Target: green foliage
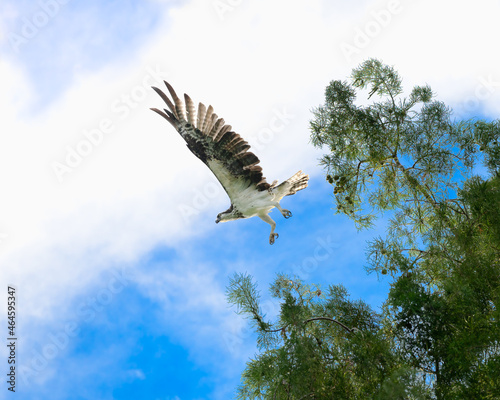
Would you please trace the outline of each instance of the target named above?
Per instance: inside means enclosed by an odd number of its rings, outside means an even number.
[[[448,199],[458,191],[456,176],[458,170],[465,174],[470,172],[478,153],[478,144],[484,146],[499,138],[499,123],[471,122],[455,123],[451,121],[451,110],[441,102],[433,99],[433,94],[429,86],[418,86],[413,88],[408,98],[403,98],[402,80],[394,69],[374,59],[365,62],[352,72],[352,83],[337,81],[332,81],[325,91],[325,104],[314,110],[314,118],[311,122],[311,140],[314,145],[330,151],[320,160],[327,172],[327,180],[333,185],[337,203],[337,211],[349,215],[360,228],[370,226],[378,212],[397,209],[395,220],[398,226],[402,224],[408,225],[407,240],[414,240],[414,236],[425,230],[425,221],[441,201]],[[369,89],[369,98],[376,94],[379,100],[367,106],[356,106],[356,89]],[[498,168],[500,156],[490,145],[488,166]],[[332,180],[332,176],[338,176],[339,180]]]
[[[394,278],[385,308],[384,320],[406,364],[424,373],[437,398],[496,398],[500,389],[498,370],[499,345],[500,245],[500,195],[498,174],[500,170],[500,122],[470,121],[451,121],[451,109],[435,99],[429,86],[415,87],[408,98],[404,98],[401,79],[394,69],[376,60],[368,60],[352,72],[352,83],[333,81],[325,92],[325,105],[315,110],[311,127],[313,144],[328,150],[322,160],[336,197],[337,211],[347,214],[361,227],[369,226],[377,212],[392,211],[386,238],[376,238],[370,243],[368,251],[368,269]],[[367,106],[355,106],[356,89],[367,89],[369,98],[376,94],[379,99]],[[472,170],[482,160],[493,176],[488,181],[472,176]],[[338,175],[346,181],[339,187],[339,180],[330,180],[332,175]],[[355,204],[346,204],[345,193]],[[471,396],[471,393],[482,393],[481,397]]]
[[[483,152],[485,159],[485,164],[492,174],[500,172],[500,148],[499,144],[500,140],[500,120],[492,123],[487,123],[483,121],[478,121],[474,124],[475,132],[475,139],[480,151]]]
[[[381,317],[375,313],[363,301],[351,301],[345,288],[341,286],[330,286],[326,295],[317,287],[312,287],[297,279],[292,279],[284,275],[279,275],[271,288],[271,295],[280,301],[280,313],[276,322],[267,325],[253,324],[259,335],[261,353],[248,363],[242,377],[242,384],[237,397],[241,399],[299,399],[303,398],[326,399],[363,399],[367,398],[420,399],[426,398],[425,389],[415,370],[402,364],[395,351],[391,340],[384,332],[381,325]],[[248,275],[235,275],[231,280],[227,295],[230,303],[237,305],[240,311],[253,321],[260,321],[265,317],[258,314],[258,291]]]
[[[452,110],[434,97],[430,86],[415,86],[405,99],[401,78],[393,68],[371,58],[353,70],[350,82],[332,81],[325,91],[325,104],[316,109],[311,124],[311,143],[326,150],[321,161],[335,198],[337,212],[347,214],[359,228],[370,227],[379,213],[389,212],[390,218],[385,237],[374,238],[369,244],[367,269],[389,277],[392,283],[381,314],[374,313],[363,301],[351,301],[343,286],[331,286],[326,294],[318,288],[280,274],[270,290],[281,306],[276,322],[265,322],[259,310],[259,295],[249,276],[235,275],[228,289],[228,300],[253,322],[261,352],[248,364],[239,393],[240,399],[496,399],[500,398],[500,145],[500,121],[451,121]],[[490,173],[488,180],[472,174],[481,161]],[[370,105],[355,104],[357,94],[366,92]]]
[[[388,311],[386,317],[392,321],[394,336],[401,345],[401,349],[409,364],[434,376],[436,383],[435,387],[442,398],[497,398],[500,394],[500,376],[497,372],[500,358],[500,317],[499,313],[500,299],[500,179],[496,177],[486,182],[479,178],[472,178],[461,192],[466,212],[457,216],[455,233],[447,238],[445,247],[449,251],[445,254],[428,253],[422,258],[423,262],[433,262],[446,266],[446,275],[433,285],[426,284],[418,270],[403,275],[393,283],[386,306]],[[476,397],[470,393],[482,393]]]

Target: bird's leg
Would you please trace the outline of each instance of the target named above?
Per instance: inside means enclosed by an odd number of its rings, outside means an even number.
[[[291,217],[292,215],[291,211],[284,209],[280,206],[279,202],[272,202],[273,205],[280,211],[283,216],[283,217],[287,219]]]
[[[278,234],[274,232],[274,230],[276,226],[276,224],[274,220],[266,214],[258,216],[265,222],[271,225],[271,232],[269,238],[269,243],[272,245],[279,236]]]

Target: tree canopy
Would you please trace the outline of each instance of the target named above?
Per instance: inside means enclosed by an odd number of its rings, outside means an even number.
[[[311,143],[325,151],[321,160],[327,180],[333,187],[337,212],[348,215],[360,229],[372,226],[381,213],[391,217],[385,237],[375,237],[368,245],[367,270],[391,277],[391,287],[381,313],[374,312],[363,301],[351,301],[343,286],[330,286],[326,293],[293,277],[279,275],[270,291],[281,303],[281,313],[277,322],[266,322],[259,311],[256,287],[248,276],[235,275],[228,286],[228,300],[252,320],[259,335],[258,343],[262,353],[248,364],[239,393],[241,398],[298,399],[315,398],[359,399],[364,398],[425,399],[500,398],[500,161],[500,121],[454,120],[451,109],[435,97],[429,85],[415,86],[405,98],[401,77],[393,68],[371,58],[354,69],[349,81],[332,81],[325,90],[325,103],[314,110],[311,125]],[[483,166],[488,176],[477,176],[477,168]],[[356,105],[356,98],[363,95],[365,105]]]
[[[360,300],[351,301],[346,290],[343,286],[330,286],[326,293],[297,279],[291,279],[284,275],[279,275],[271,288],[271,294],[281,302],[281,313],[276,322],[266,322],[258,306],[258,291],[250,276],[237,274],[231,279],[228,289],[229,302],[237,306],[239,311],[250,319],[258,333],[258,346],[262,353],[248,363],[243,375],[238,399],[352,399],[371,398],[376,399],[422,397],[425,392],[425,386],[417,380],[417,370],[404,365],[394,348],[394,342],[381,327],[381,316],[373,312],[367,304]]]

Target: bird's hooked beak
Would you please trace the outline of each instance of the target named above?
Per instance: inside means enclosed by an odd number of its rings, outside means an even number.
[[[216,225],[217,224],[220,222],[220,218],[218,215],[215,221]]]

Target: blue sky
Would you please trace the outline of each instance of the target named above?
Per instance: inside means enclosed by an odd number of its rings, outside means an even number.
[[[244,320],[227,305],[223,292],[233,272],[247,272],[255,277],[262,294],[263,308],[270,317],[277,314],[280,305],[272,301],[266,290],[278,272],[293,272],[309,283],[344,284],[354,298],[361,298],[377,309],[385,298],[389,282],[364,272],[366,241],[383,233],[383,218],[374,230],[357,232],[349,220],[334,213],[331,190],[317,162],[322,153],[309,144],[308,122],[313,108],[322,103],[325,86],[333,79],[346,79],[351,69],[370,56],[395,66],[403,77],[406,91],[416,84],[429,83],[437,95],[456,110],[456,116],[495,118],[500,114],[500,60],[496,51],[498,1],[483,0],[472,6],[466,1],[359,1],[354,4],[338,1],[315,0],[307,2],[278,0],[249,2],[188,0],[97,1],[75,2],[70,0],[6,1],[0,7],[0,108],[0,184],[4,191],[0,200],[0,288],[13,284],[18,292],[19,371],[15,396],[1,386],[0,399],[137,399],[170,400],[231,399],[247,360],[256,352],[255,337]],[[215,225],[215,215],[229,206],[227,197],[207,168],[190,153],[174,130],[148,108],[161,106],[161,100],[149,87],[160,84],[166,78],[181,93],[187,92],[196,102],[210,103],[253,147],[269,181],[286,179],[302,168],[311,177],[309,187],[281,203],[294,213],[288,221],[273,211],[280,237],[273,247],[268,244],[269,226],[258,219]],[[328,257],[313,257],[319,247]],[[3,346],[1,359],[6,360],[7,348]],[[63,173],[54,166],[67,165]]]

